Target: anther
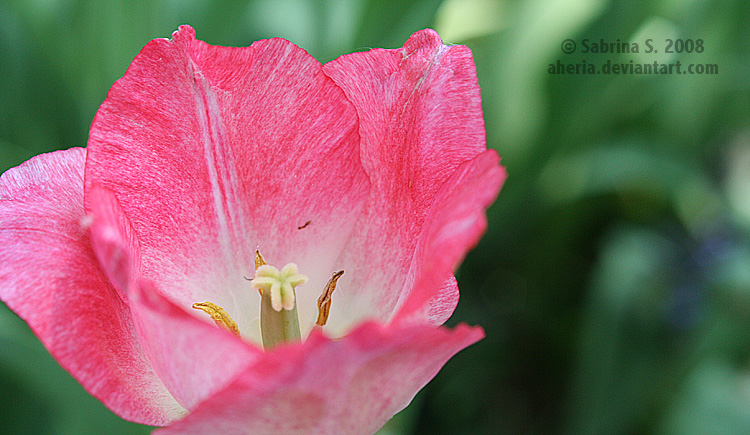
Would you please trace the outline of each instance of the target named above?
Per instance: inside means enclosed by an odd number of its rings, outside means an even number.
[[[323,292],[317,301],[318,309],[318,317],[316,323],[319,326],[324,326],[327,322],[330,313],[331,301],[331,296],[336,287],[336,285],[338,280],[344,273],[343,269],[334,273],[328,282]]]
[[[255,259],[254,261],[255,265],[256,272],[258,268],[262,266],[267,264],[264,258],[258,249],[256,249],[255,254]],[[261,287],[256,288],[261,296],[262,296],[263,292]],[[252,281],[252,278],[247,280]]]
[[[210,315],[217,325],[233,333],[238,336],[240,336],[240,332],[236,323],[223,308],[211,302],[203,302],[201,303],[193,303],[192,308],[201,310]]]
[[[257,270],[260,266],[267,265],[267,263],[264,258],[261,254],[259,250],[256,249],[255,254],[255,270]]]

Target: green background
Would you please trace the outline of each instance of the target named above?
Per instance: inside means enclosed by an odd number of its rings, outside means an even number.
[[[375,47],[399,48],[411,33],[428,26],[438,29],[445,41],[472,47],[482,88],[489,147],[499,150],[510,176],[490,214],[489,231],[458,272],[463,297],[449,325],[464,322],[485,326],[487,338],[455,356],[409,407],[383,429],[382,434],[750,434],[750,122],[750,5],[743,1],[470,0],[360,1],[337,0],[227,1],[136,1],[0,0],[0,171],[40,153],[85,144],[91,120],[111,85],[150,38],[168,37],[183,22],[195,26],[199,38],[212,44],[246,46],[258,39],[280,36],[295,42],[323,62],[345,53]],[[147,434],[151,428],[122,421],[85,393],[51,358],[23,322],[0,303],[0,434]],[[718,65],[718,75],[549,75],[548,66],[557,62],[647,62],[708,63]],[[560,44],[570,37],[582,48],[582,39],[639,42],[641,53],[563,53]],[[663,54],[667,39],[703,40],[704,52]],[[644,53],[644,40],[651,38],[659,53]]]

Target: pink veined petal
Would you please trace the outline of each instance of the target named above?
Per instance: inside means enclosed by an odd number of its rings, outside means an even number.
[[[120,284],[127,292],[135,330],[139,338],[145,354],[161,380],[180,405],[189,410],[223,387],[245,368],[263,351],[250,346],[239,338],[213,324],[197,318],[198,312],[191,316],[167,298],[151,283],[140,278],[133,267],[137,264],[138,255],[137,250],[138,243],[114,193],[106,188],[94,184],[89,191],[92,244],[102,267],[111,281]]]
[[[83,197],[83,174],[86,151],[80,147],[68,150],[42,155],[4,173],[0,179],[0,298],[27,323],[57,361],[77,379],[90,393],[123,418],[145,424],[164,425],[182,415],[185,411],[166,390],[145,356],[135,330],[130,309],[102,273],[92,249],[88,232],[80,224],[84,218]]]
[[[136,236],[133,232],[131,224],[113,193],[107,189],[98,185],[94,185],[89,188],[88,195],[90,207],[87,219],[96,256],[108,278],[125,302],[129,300],[128,292],[133,284],[138,281],[140,274],[140,247]]]
[[[225,308],[248,337],[257,333],[260,300],[244,277],[253,277],[254,251],[258,246],[268,261],[279,267],[294,261],[310,279],[305,291],[298,291],[301,321],[309,330],[316,319],[316,300],[334,269],[333,265],[360,213],[369,185],[359,161],[357,113],[339,88],[323,73],[320,64],[302,49],[282,39],[260,41],[247,48],[215,47],[196,40],[193,29],[183,25],[171,40],[153,40],[137,56],[123,78],[116,82],[96,115],[90,134],[86,172],[87,205],[89,188],[97,183],[115,192],[141,243],[143,276],[155,283],[163,294],[187,310],[195,302],[208,300]]]
[[[389,328],[373,323],[365,323],[341,340],[331,340],[314,332],[307,341],[299,345],[285,346],[267,354],[233,382],[230,386],[202,404],[183,420],[156,432],[160,435],[221,433],[242,434],[315,434],[343,435],[372,434],[413,399],[414,395],[432,378],[453,354],[484,337],[481,329],[460,325],[455,330],[419,325],[401,329]]]
[[[499,166],[499,158],[495,150],[488,150],[471,160],[461,165],[439,191],[425,223],[414,260],[419,272],[413,288],[406,301],[401,307],[395,320],[422,323],[426,321],[437,325],[447,320],[455,307],[458,290],[453,293],[451,287],[444,284],[446,276],[453,277],[452,273],[463,260],[467,252],[474,247],[486,229],[487,224],[485,211],[494,201],[507,175],[504,167]],[[435,288],[441,288],[441,292],[435,292]]]
[[[258,358],[263,355],[263,351],[251,345],[227,331],[187,313],[180,307],[162,295],[148,283],[141,283],[135,294],[137,299],[133,304],[133,314],[139,334],[143,342],[143,346],[155,369],[170,391],[181,404],[191,411],[202,402],[227,386],[241,373]]]
[[[339,296],[340,305],[357,308],[344,313],[331,308],[331,327],[341,331],[361,318],[372,317],[386,322],[404,301],[417,278],[421,264],[415,261],[415,255],[427,216],[443,183],[464,163],[486,150],[481,98],[471,53],[467,46],[445,46],[433,30],[424,30],[414,34],[401,49],[380,49],[346,55],[324,65],[324,71],[341,87],[357,109],[360,118],[361,156],[363,166],[372,184],[371,194],[353,237],[340,261],[343,268],[354,270],[356,274],[346,286],[342,284]],[[440,275],[433,292],[445,301],[440,306],[441,314],[432,317],[446,319],[457,299],[457,290],[452,274]]]

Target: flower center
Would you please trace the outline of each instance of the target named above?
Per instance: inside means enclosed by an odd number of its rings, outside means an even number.
[[[255,263],[255,274],[250,283],[251,287],[257,289],[261,296],[260,321],[261,334],[264,348],[268,350],[282,343],[300,341],[301,337],[297,308],[295,288],[304,284],[308,281],[308,276],[299,273],[297,265],[293,263],[289,263],[280,270],[273,266],[267,264],[260,252],[256,250]],[[192,308],[201,310],[209,314],[218,326],[226,329],[240,336],[239,327],[224,309],[212,302],[193,303]],[[337,280],[345,273],[341,270],[332,275],[317,303],[319,312],[316,325],[323,327],[326,323],[330,312],[331,302],[331,296],[336,287]]]

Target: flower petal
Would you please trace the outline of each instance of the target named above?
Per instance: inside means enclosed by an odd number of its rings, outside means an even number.
[[[351,232],[369,186],[359,161],[357,116],[354,109],[337,86],[322,72],[320,64],[302,49],[282,39],[260,41],[247,48],[215,47],[196,40],[193,29],[183,25],[171,40],[153,40],[137,56],[123,78],[115,83],[97,114],[91,128],[86,169],[86,189],[98,183],[115,192],[141,241],[142,273],[170,298],[186,308],[196,301],[209,300],[225,308],[246,336],[256,323],[260,300],[243,277],[252,276],[256,247],[273,264],[297,263],[316,288],[323,288],[337,256]],[[300,299],[309,298],[309,309],[300,313],[314,323],[316,291],[300,295]]]
[[[141,258],[140,253],[140,247],[131,225],[115,196],[114,193],[105,188],[98,185],[93,185],[88,192],[89,211],[88,220],[94,252],[105,273],[124,301],[129,302],[128,290],[139,279]]]
[[[90,393],[123,418],[146,424],[157,425],[166,424],[183,414],[184,410],[166,390],[145,356],[136,334],[129,307],[103,275],[92,250],[88,233],[80,223],[84,219],[83,196],[83,174],[86,151],[80,147],[39,156],[3,174],[0,180],[0,298],[27,323],[59,363],[75,377]]]
[[[339,302],[331,309],[331,328],[341,334],[347,326],[363,318],[372,317],[387,321],[408,295],[408,290],[417,278],[419,264],[415,263],[415,253],[429,212],[442,185],[460,166],[486,150],[480,92],[470,50],[464,46],[446,46],[434,31],[424,30],[413,35],[401,49],[386,50],[380,49],[346,55],[324,65],[324,71],[341,87],[357,109],[360,121],[362,163],[372,185],[371,195],[340,265],[344,269],[357,271],[344,277],[339,295]],[[450,274],[438,276],[448,299],[455,301],[455,284]],[[336,309],[336,305],[358,308],[344,312]],[[440,284],[432,290],[437,294]]]
[[[495,150],[488,150],[471,160],[462,164],[445,184],[440,189],[424,225],[414,262],[417,266],[417,278],[407,300],[401,307],[396,317],[396,321],[425,322],[439,324],[447,320],[455,307],[458,290],[452,279],[454,270],[462,261],[467,252],[474,247],[486,229],[487,224],[485,211],[494,201],[507,175],[505,169],[499,165],[499,158]],[[440,292],[435,292],[440,287]]]
[[[164,296],[148,282],[142,282],[135,292],[135,300],[133,304],[133,316],[145,350],[160,377],[179,403],[190,410],[209,397],[224,388],[258,358],[263,352],[222,328],[198,319]]]
[[[198,318],[198,311],[190,314],[167,298],[151,283],[137,275],[138,241],[114,193],[108,189],[95,185],[89,190],[92,244],[102,267],[111,280],[126,288],[135,328],[145,354],[163,383],[180,405],[189,410],[223,387],[246,368],[262,351],[251,346],[225,330]]]
[[[315,332],[301,345],[284,346],[267,354],[228,387],[202,404],[183,420],[156,432],[160,435],[221,433],[244,434],[308,434],[312,433],[353,435],[374,433],[390,418],[408,404],[417,392],[434,376],[450,357],[460,350],[482,338],[482,329],[460,325],[454,330],[424,326],[414,326],[402,329],[389,328],[373,323],[365,323],[342,340],[330,340]]]

